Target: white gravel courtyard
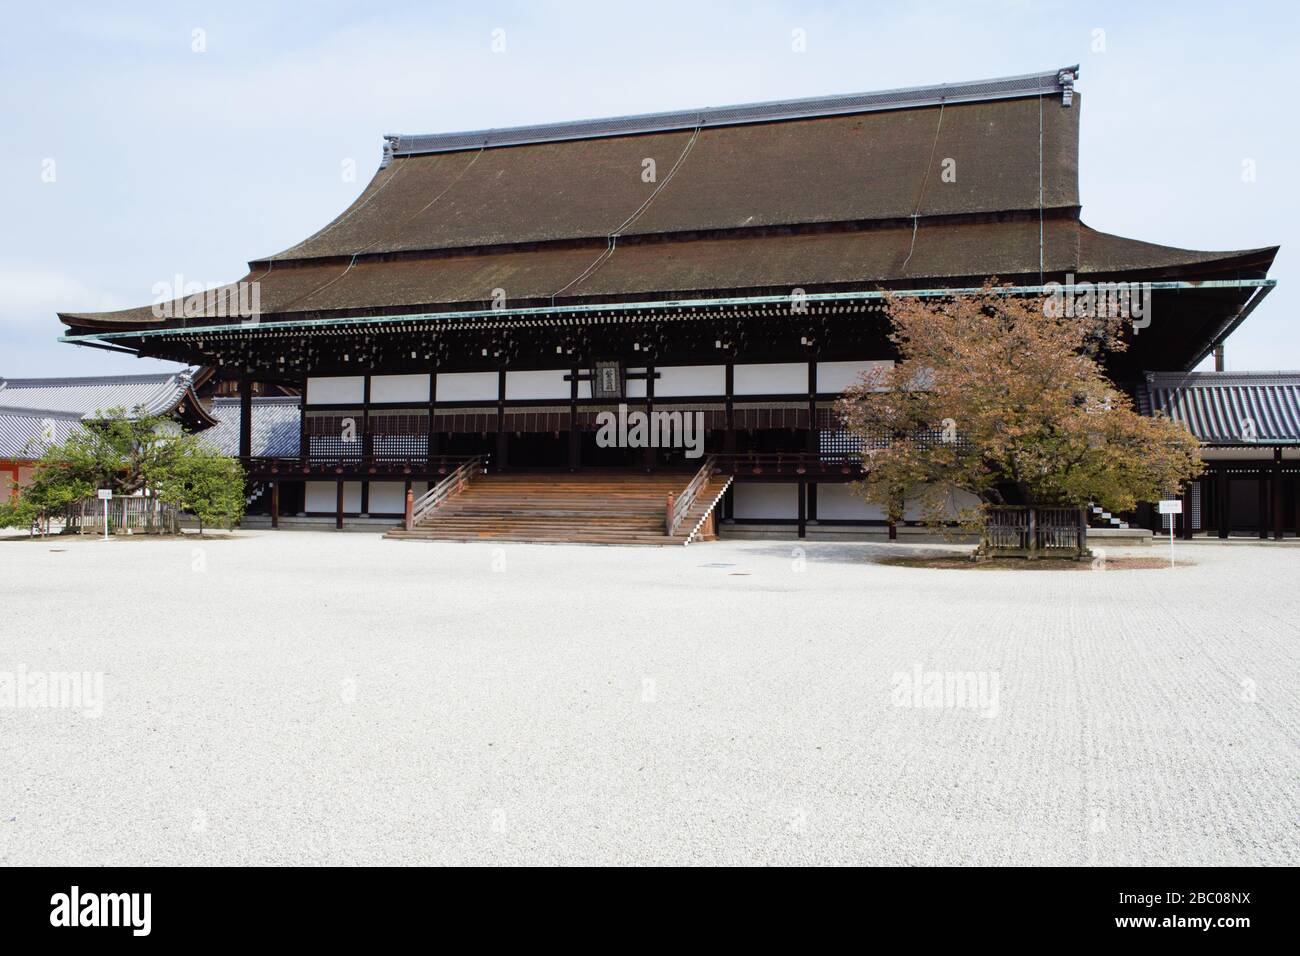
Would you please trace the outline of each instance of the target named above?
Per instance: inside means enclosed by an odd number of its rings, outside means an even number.
[[[585,863],[1086,864],[1300,864],[1299,546],[1180,543],[1191,568],[1089,571],[936,570],[870,564],[887,546],[733,541],[674,549],[400,543],[357,532],[248,532],[213,540],[0,539],[0,692],[0,765],[0,864]],[[34,706],[31,680],[71,672],[92,674],[71,707]]]

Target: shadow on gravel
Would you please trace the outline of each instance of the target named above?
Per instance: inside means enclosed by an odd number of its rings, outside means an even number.
[[[969,554],[949,553],[934,555],[887,556],[876,558],[874,563],[900,567],[955,570],[1072,571],[1170,569],[1170,560],[1153,557],[1130,557],[1096,558],[1079,560],[1055,559],[996,558],[976,561]],[[1175,567],[1191,567],[1193,562],[1177,561]]]
[[[863,542],[849,543],[797,540],[781,542],[765,542],[761,548],[746,548],[744,553],[781,558],[796,558],[796,550],[802,551],[809,561],[820,563],[838,563],[859,565],[865,563],[881,563],[884,558],[922,558],[942,555],[965,556],[965,552],[954,550],[938,550],[946,546],[936,544],[926,545],[891,544]],[[730,541],[751,544],[757,542],[742,542],[738,538]],[[717,559],[735,561],[735,557]]]

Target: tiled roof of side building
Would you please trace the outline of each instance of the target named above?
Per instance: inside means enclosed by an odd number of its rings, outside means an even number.
[[[61,444],[73,433],[82,428],[82,417],[79,413],[29,408],[11,408],[0,405],[0,459],[19,460],[36,460],[52,445]]]
[[[296,396],[275,396],[271,397],[253,397],[252,402],[252,443],[251,454],[256,457],[295,457],[299,454],[301,399]],[[236,457],[239,453],[240,400],[236,398],[215,398],[210,411],[217,423],[214,427],[202,433],[203,437],[214,444],[224,454]]]
[[[1185,424],[1196,437],[1208,445],[1246,446],[1300,444],[1300,371],[1148,373],[1145,384],[1150,408]]]
[[[177,372],[113,376],[0,379],[0,407],[74,413],[88,419],[113,408],[153,415],[171,413],[188,397],[194,381],[194,373],[187,369]]]

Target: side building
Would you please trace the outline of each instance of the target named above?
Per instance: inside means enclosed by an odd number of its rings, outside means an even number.
[[[88,377],[0,378],[0,500],[11,500],[28,480],[35,463],[49,446],[65,442],[70,434],[84,427],[112,409],[125,409],[128,413],[171,417],[192,432],[210,428],[216,423],[197,393],[211,379],[211,370],[186,370],[153,374]]]

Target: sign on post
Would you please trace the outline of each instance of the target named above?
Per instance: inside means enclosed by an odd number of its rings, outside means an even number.
[[[1183,514],[1182,499],[1165,499],[1158,502],[1159,514],[1169,516],[1170,553],[1171,569],[1174,568],[1174,527],[1175,521],[1173,516]]]
[[[106,488],[100,488],[97,493],[98,497],[103,503],[104,533],[104,541],[109,540],[109,502],[113,497],[113,493],[112,489]]]

